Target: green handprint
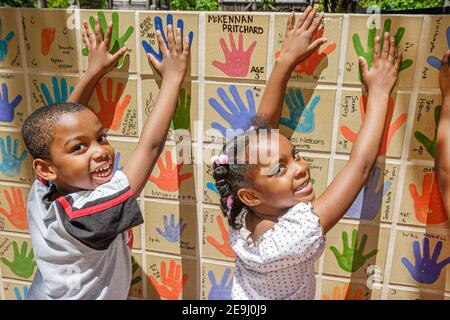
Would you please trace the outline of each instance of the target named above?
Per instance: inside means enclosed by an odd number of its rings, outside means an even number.
[[[373,59],[374,45],[376,33],[376,26],[374,20],[369,30],[367,45],[367,51],[364,51],[359,34],[355,33],[352,38],[353,42],[354,48],[358,57],[361,56],[367,61],[368,67],[370,69],[372,65]],[[385,19],[383,27],[383,31],[380,37],[380,48],[383,48],[384,32],[390,32],[391,26],[391,19]],[[397,31],[394,37],[395,45],[397,47],[401,41],[404,35],[405,31],[405,27],[400,27]],[[402,61],[400,67],[400,71],[409,68],[414,62],[410,59]],[[358,77],[361,82],[361,70],[359,69]]]
[[[4,257],[1,258],[1,261],[16,275],[20,277],[27,278],[31,277],[33,273],[36,263],[34,260],[34,254],[33,249],[30,249],[30,252],[27,257],[28,242],[24,241],[22,243],[21,250],[19,254],[17,242],[13,240],[13,261],[9,261]]]
[[[187,94],[187,98],[186,95],[185,88],[181,88],[177,105],[175,113],[170,125],[171,129],[188,129],[190,125],[190,115],[191,99],[191,95]]]
[[[357,240],[358,232],[355,228],[352,233],[352,243],[350,248],[348,245],[348,235],[346,231],[342,232],[343,249],[341,254],[336,247],[332,246],[331,245],[330,249],[335,256],[340,267],[345,271],[350,272],[354,272],[358,270],[362,266],[363,266],[366,260],[377,254],[378,250],[379,249],[375,249],[368,254],[364,256],[363,253],[366,243],[367,239],[367,235],[365,233],[362,237],[360,246],[357,249]]]
[[[134,31],[134,27],[130,26],[123,35],[119,38],[119,17],[117,12],[112,12],[112,32],[109,53],[113,54],[123,47],[124,47],[126,42],[133,33]],[[107,22],[103,11],[99,11],[97,14],[99,18],[99,21],[103,37],[105,36],[107,28]],[[91,26],[92,30],[95,30],[95,20],[93,16],[89,16],[89,22]],[[122,56],[117,63],[117,68],[121,68],[124,62],[125,56]],[[83,47],[82,53],[84,56],[88,56],[88,49]]]
[[[435,158],[436,152],[437,133],[440,116],[441,107],[440,105],[435,107],[434,114],[434,118],[435,124],[434,135],[433,140],[431,140],[421,132],[419,131],[414,132],[414,136],[425,148],[430,155],[431,157]]]
[[[134,256],[131,256],[132,266],[132,274],[133,276],[138,269],[139,269],[139,265],[135,259]],[[131,280],[130,287],[138,283],[142,280],[142,277],[138,275]]]

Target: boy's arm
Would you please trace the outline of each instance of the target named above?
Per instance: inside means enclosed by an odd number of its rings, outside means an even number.
[[[368,92],[368,98],[366,115],[351,152],[350,159],[346,165],[338,174],[331,184],[320,197],[313,201],[315,212],[319,215],[321,223],[325,233],[330,229],[341,219],[357,196],[369,175],[377,156],[383,134],[388,105],[389,96],[394,86],[398,76],[401,59],[401,53],[396,57],[394,38],[389,38],[389,34],[385,32],[382,52],[380,58],[380,38],[376,36],[372,69],[368,70],[367,62],[363,59],[359,59],[363,78],[363,82]]]
[[[168,25],[168,48],[166,45],[159,30],[156,31],[158,42],[163,54],[163,58],[161,63],[151,55],[147,54],[149,59],[158,72],[162,77],[162,82],[160,90],[151,114],[145,124],[137,146],[124,166],[123,171],[129,179],[131,189],[137,196],[142,191],[164,146],[170,123],[173,117],[176,108],[179,92],[187,70],[189,53],[189,40],[187,36],[182,42],[182,37],[181,30],[177,27],[175,40],[172,25]]]
[[[304,60],[321,45],[327,41],[325,38],[320,38],[313,41],[316,32],[323,18],[323,13],[315,17],[317,10],[309,6],[301,16],[297,24],[295,20],[295,13],[291,13],[288,18],[286,26],[285,36],[280,54],[276,59],[274,66],[267,83],[260,104],[258,111],[258,115],[272,122],[272,128],[278,128],[287,84],[291,73],[296,64]]]
[[[444,56],[441,64],[439,79],[442,96],[442,104],[440,118],[438,128],[437,137],[436,167],[438,171],[440,189],[446,212],[450,219],[450,138],[449,134],[450,130],[450,67],[449,63],[450,53],[450,49]]]
[[[114,54],[109,53],[112,31],[112,23],[108,23],[105,39],[103,39],[98,17],[95,17],[96,27],[95,35],[86,20],[84,24],[83,40],[89,52],[88,59],[88,66],[86,71],[80,79],[74,90],[70,95],[67,101],[87,105],[94,89],[97,83],[103,75],[112,70],[117,61],[126,53],[127,49],[126,47],[120,49]]]

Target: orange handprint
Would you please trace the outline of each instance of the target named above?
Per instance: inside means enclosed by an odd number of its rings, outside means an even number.
[[[22,230],[27,229],[27,217],[26,206],[25,206],[21,190],[15,187],[11,187],[11,191],[13,198],[12,200],[8,191],[4,189],[5,196],[10,208],[9,214],[4,208],[0,207],[0,211],[11,223],[15,227]]]
[[[157,164],[160,171],[159,176],[160,177],[150,176],[148,180],[154,183],[161,189],[170,192],[175,192],[180,188],[181,182],[188,179],[192,177],[192,173],[187,173],[179,176],[179,172],[184,163],[182,162],[178,164],[173,168],[172,160],[170,151],[166,151],[165,155],[166,161],[166,167],[164,167],[161,157],[157,160]]]
[[[446,215],[441,195],[439,189],[439,185],[438,176],[429,172],[424,175],[422,186],[422,195],[419,195],[415,184],[409,184],[409,191],[412,199],[413,199],[416,218],[419,222],[426,224],[439,224],[447,220],[448,216]]]
[[[394,111],[394,100],[390,96],[388,104],[388,109],[386,117],[383,135],[379,151],[379,155],[385,155],[393,137],[397,131],[405,122],[407,118],[407,114],[405,113],[402,114],[391,124],[392,119]],[[357,134],[348,127],[346,126],[341,126],[340,130],[344,137],[349,141],[353,143],[356,141]],[[366,108],[367,104],[367,96],[362,96],[360,100],[360,106],[361,118],[364,122]]]
[[[351,296],[351,285],[347,283],[343,286],[343,291],[341,296],[340,286],[335,286],[333,292],[333,296],[332,300],[362,300],[363,298],[363,290],[359,289],[356,289],[353,298]],[[323,299],[324,300],[330,300],[329,294],[325,293],[324,292]]]
[[[224,225],[222,216],[218,215],[217,215],[216,219],[221,232],[223,242],[222,244],[217,241],[214,237],[210,236],[207,237],[207,241],[226,257],[235,258],[235,255],[229,241],[229,238],[228,231]]]
[[[50,48],[55,38],[55,34],[56,30],[55,28],[43,28],[41,32],[41,51],[44,56],[48,55]]]
[[[161,297],[170,300],[174,300],[179,299],[181,293],[183,288],[189,277],[185,273],[181,278],[181,265],[177,264],[172,259],[170,262],[169,272],[166,277],[166,265],[165,261],[161,262],[161,266],[160,271],[162,284],[159,284],[155,277],[149,274],[149,279]]]
[[[107,86],[106,90],[107,100],[106,102],[103,95],[101,83],[96,84],[96,92],[100,106],[100,112],[93,111],[97,114],[103,126],[112,130],[117,130],[120,126],[123,116],[125,110],[131,101],[131,97],[128,93],[120,104],[119,103],[123,90],[123,84],[120,80],[117,85],[117,89],[116,94],[114,100],[112,98],[112,93],[113,79],[107,77]]]
[[[319,54],[319,49],[315,50],[310,56],[298,64],[294,67],[293,72],[298,73],[305,73],[308,75],[312,75],[317,66],[321,63],[322,60],[336,48],[336,43],[332,42]],[[313,41],[322,37],[325,28],[319,28],[315,33]],[[275,54],[275,58],[279,56],[281,51],[277,51]]]

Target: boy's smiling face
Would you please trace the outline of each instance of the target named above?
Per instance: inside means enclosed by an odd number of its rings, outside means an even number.
[[[114,157],[115,155],[114,150],[106,138],[106,129],[103,128],[97,116],[91,110],[84,110],[80,112],[69,112],[61,115],[54,127],[54,140],[51,146],[51,152],[52,160],[48,162],[54,173],[54,177],[51,181],[55,182],[59,192],[65,194],[85,190],[91,190],[111,180],[113,175]]]

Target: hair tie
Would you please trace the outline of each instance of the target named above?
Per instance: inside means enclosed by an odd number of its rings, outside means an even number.
[[[253,126],[250,126],[248,130],[256,130],[256,126],[252,125]]]
[[[218,158],[220,164],[228,164],[228,156],[225,154],[221,154]]]
[[[227,216],[230,217],[231,213],[232,203],[233,205],[234,200],[232,195],[230,194],[227,198]]]
[[[219,156],[215,155],[211,157],[211,162],[212,164],[216,163],[219,159]]]

